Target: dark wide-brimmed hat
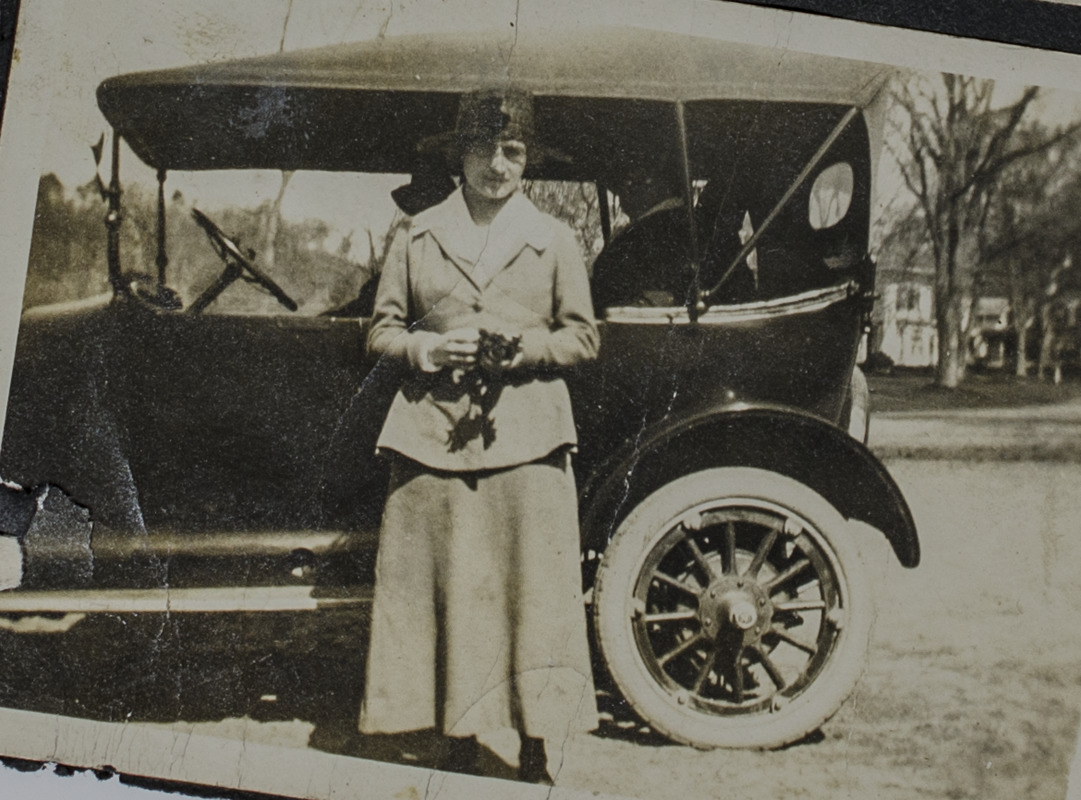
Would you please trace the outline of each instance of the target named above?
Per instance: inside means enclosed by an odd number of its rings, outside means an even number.
[[[418,145],[418,150],[423,153],[441,151],[449,157],[458,158],[474,144],[516,139],[526,145],[529,162],[537,163],[546,158],[567,159],[536,141],[534,123],[533,97],[530,93],[517,89],[505,88],[482,90],[463,94],[460,99],[455,129],[423,139]]]

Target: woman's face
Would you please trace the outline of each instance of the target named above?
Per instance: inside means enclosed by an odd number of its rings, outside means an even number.
[[[475,193],[484,198],[492,200],[503,200],[509,197],[519,188],[526,163],[526,144],[517,140],[500,140],[495,142],[482,142],[476,143],[467,148],[463,155],[462,162],[463,173],[465,182]]]

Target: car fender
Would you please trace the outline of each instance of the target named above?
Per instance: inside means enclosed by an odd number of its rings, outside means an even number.
[[[869,524],[885,535],[902,566],[917,567],[920,559],[919,543],[911,512],[901,492],[885,468],[864,444],[814,415],[785,407],[739,405],[704,411],[674,423],[662,423],[623,447],[593,474],[601,477],[587,482],[581,496],[583,547],[601,553],[624,517],[645,497],[676,478],[706,469],[727,466],[755,467],[779,473],[805,484],[829,501],[844,517]]]

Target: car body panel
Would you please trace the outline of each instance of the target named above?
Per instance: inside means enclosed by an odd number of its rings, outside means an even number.
[[[583,535],[586,548],[600,552],[628,512],[644,498],[676,477],[717,467],[736,466],[764,469],[793,478],[817,491],[846,517],[866,523],[883,532],[903,567],[917,567],[921,554],[914,521],[902,494],[886,470],[865,445],[817,417],[788,407],[751,406],[735,403],[660,423],[644,433],[640,440],[621,449],[598,474],[603,476],[597,484],[587,487],[584,499]]]

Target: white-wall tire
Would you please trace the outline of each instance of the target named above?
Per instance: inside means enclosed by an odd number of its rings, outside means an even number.
[[[863,668],[874,613],[873,599],[849,525],[825,499],[804,485],[777,473],[752,468],[726,467],[693,473],[665,485],[641,502],[620,526],[602,558],[594,591],[594,620],[598,642],[612,678],[625,699],[652,728],[671,739],[700,748],[732,747],[763,748],[783,746],[817,729],[835,713],[854,688]]]

